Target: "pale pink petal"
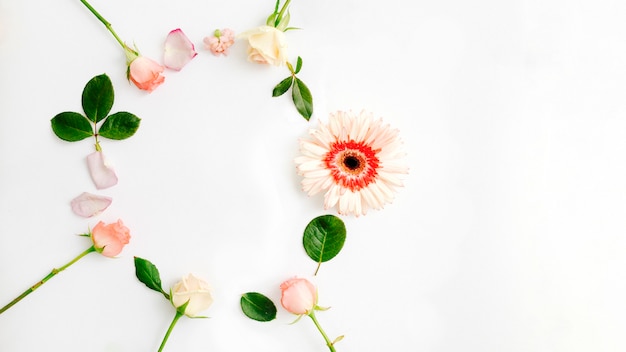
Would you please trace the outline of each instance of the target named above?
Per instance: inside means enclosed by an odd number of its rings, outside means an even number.
[[[114,171],[111,167],[107,165],[106,160],[104,156],[101,151],[97,151],[87,156],[87,163],[90,174],[93,181],[97,189],[103,189],[108,188],[117,184],[118,179]]]
[[[112,198],[109,197],[96,195],[84,192],[82,194],[75,198],[71,201],[71,207],[73,212],[77,215],[88,218],[99,214],[108,208],[108,207],[112,202]]]
[[[179,71],[190,61],[197,55],[194,45],[182,31],[180,28],[171,31],[166,38],[164,52],[164,65],[168,68]]]

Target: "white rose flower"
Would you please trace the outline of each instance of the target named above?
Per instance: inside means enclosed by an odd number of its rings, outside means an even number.
[[[200,312],[209,308],[214,301],[210,292],[210,287],[207,282],[197,277],[192,274],[188,274],[179,282],[174,285],[171,290],[171,300],[173,305],[178,308],[188,302],[184,314],[190,317],[196,317]]]
[[[279,66],[283,65],[287,60],[287,45],[285,33],[275,27],[264,25],[240,34],[237,38],[242,38],[248,40],[248,60],[254,62],[264,64],[269,64]]]

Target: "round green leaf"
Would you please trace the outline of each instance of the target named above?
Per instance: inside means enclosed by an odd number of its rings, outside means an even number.
[[[114,90],[110,78],[105,74],[104,74],[93,77],[86,85],[82,94],[82,103],[83,109],[88,119],[94,123],[98,122],[105,118],[111,110],[114,100]]]
[[[304,249],[309,257],[318,263],[319,270],[319,264],[330,260],[336,256],[341,250],[344,244],[346,237],[346,230],[344,222],[339,218],[333,215],[325,215],[314,218],[307,226],[304,231],[303,241]]]
[[[141,120],[136,116],[128,112],[117,112],[107,117],[98,132],[100,136],[111,139],[120,140],[131,137],[138,130]]]
[[[292,98],[295,105],[299,113],[308,121],[312,115],[313,111],[312,95],[310,91],[306,85],[299,79],[295,77],[295,81],[292,87]]]
[[[240,302],[241,308],[244,314],[251,319],[264,322],[270,321],[276,318],[277,309],[273,302],[269,298],[258,292],[249,292],[242,295]]]
[[[94,135],[92,126],[88,120],[81,114],[74,112],[61,112],[51,119],[51,126],[54,133],[63,140],[73,142],[82,140]]]

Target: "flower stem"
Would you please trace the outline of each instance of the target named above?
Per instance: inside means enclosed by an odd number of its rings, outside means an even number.
[[[292,0],[286,0],[285,4],[282,7],[276,18],[277,18],[277,21],[281,21],[279,20],[282,19],[283,16],[285,11],[286,11],[291,1]]]
[[[179,319],[184,315],[177,311],[176,310],[176,314],[169,327],[167,331],[159,348],[158,352],[161,352],[163,349],[174,327]]]
[[[25,291],[9,303],[0,309],[0,314],[1,314],[10,308],[42,285],[57,274],[64,270],[73,264],[86,255],[96,250],[94,246],[92,246],[83,252],[66,264],[59,268],[54,268],[48,275]]]
[[[128,48],[113,29],[111,24],[101,15],[85,0],[80,0],[89,10],[100,22],[102,22],[107,29],[114,37],[117,41],[122,47],[125,51]]]
[[[312,319],[315,325],[318,330],[322,335],[326,342],[326,343],[329,348],[331,352],[336,352],[336,349],[335,349],[333,344],[327,335],[322,328],[317,319],[315,315],[315,311],[313,309],[309,314],[308,316]]]

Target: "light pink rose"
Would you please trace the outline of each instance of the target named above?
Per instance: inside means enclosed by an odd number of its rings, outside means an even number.
[[[254,62],[264,64],[269,64],[277,66],[283,65],[287,60],[287,45],[285,33],[277,28],[269,26],[261,26],[259,27],[242,33],[237,37],[244,38],[248,41],[248,47],[247,51],[248,55],[248,60]]]
[[[213,304],[213,299],[210,291],[211,289],[207,282],[191,274],[189,274],[171,288],[171,302],[177,309],[187,303],[184,314],[190,317],[196,317],[200,312],[209,308]]]
[[[71,207],[73,212],[77,215],[84,217],[91,217],[99,214],[108,208],[108,207],[112,202],[112,198],[104,196],[95,195],[90,193],[84,192],[82,194],[75,198],[71,201]]]
[[[209,37],[205,37],[203,40],[206,49],[211,51],[213,55],[217,56],[221,55],[228,56],[228,48],[234,44],[235,37],[234,36],[234,30],[226,28],[224,29],[215,31],[214,36]]]
[[[91,238],[97,251],[103,255],[109,257],[113,257],[117,255],[121,252],[125,245],[129,243],[130,237],[130,230],[123,224],[122,220],[118,220],[117,222],[106,225],[101,221],[91,230]]]
[[[101,151],[96,151],[87,156],[87,163],[90,174],[93,181],[97,189],[103,189],[108,188],[117,184],[118,179],[113,168],[109,166],[106,159]]]
[[[165,68],[147,57],[139,56],[130,62],[128,72],[128,78],[140,89],[151,92],[164,82],[165,77],[162,74]]]
[[[179,71],[198,54],[197,53],[193,44],[180,28],[171,31],[166,38],[164,49],[164,63],[165,67],[178,71]]]
[[[316,307],[317,301],[317,288],[310,282],[303,278],[293,278],[284,282],[280,285],[281,293],[281,305],[288,311],[296,315],[308,314]]]

